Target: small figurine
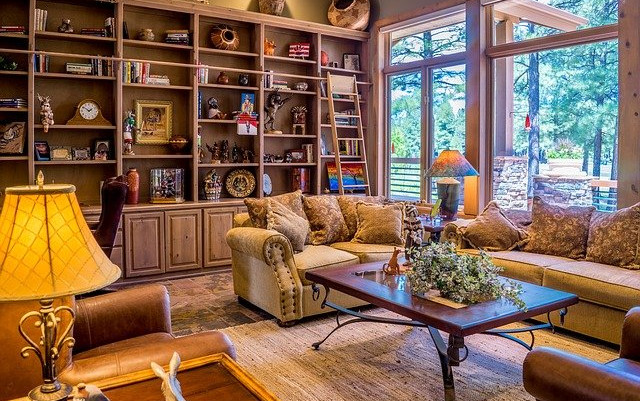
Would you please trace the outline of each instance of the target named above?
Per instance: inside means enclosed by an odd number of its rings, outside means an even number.
[[[205,155],[205,152],[202,146],[202,126],[198,125],[197,137],[198,157],[198,163],[203,163]]]
[[[203,187],[204,195],[206,200],[219,200],[221,192],[222,185],[221,178],[213,168],[205,176],[203,180],[204,184]]]
[[[154,362],[151,362],[151,367],[156,376],[162,380],[161,390],[166,401],[186,401],[182,395],[182,391],[177,376],[178,371],[181,361],[177,352],[174,352],[169,365],[169,371],[167,374],[163,369],[163,368]]]
[[[221,120],[226,119],[227,114],[220,111],[217,99],[213,97],[212,97],[208,99],[207,103],[209,107],[208,114],[208,118],[211,119],[217,119]]]
[[[405,238],[405,255],[406,261],[404,265],[409,265],[411,261],[412,248],[419,246],[422,244],[424,232],[422,224],[419,218],[419,213],[417,207],[414,205],[408,205],[405,209],[405,217],[403,221],[403,234]]]
[[[400,250],[394,247],[394,250],[392,255],[389,261],[383,265],[383,271],[387,274],[391,275],[395,275],[402,274],[402,271],[400,266],[398,262],[398,255],[400,251]]]
[[[73,33],[74,31],[74,29],[72,25],[71,24],[71,20],[69,19],[62,19],[62,23],[58,28],[58,32],[63,33]]]
[[[249,86],[249,75],[247,74],[242,73],[238,75],[238,85],[241,86]]]
[[[304,135],[306,130],[306,116],[307,110],[306,106],[294,106],[291,110],[293,125],[292,123],[293,133],[295,134]]]
[[[48,132],[50,126],[54,125],[54,118],[52,109],[50,103],[50,97],[46,96],[44,97],[39,94],[37,96],[40,103],[41,111],[40,110],[41,121],[43,128],[44,133]]]
[[[228,140],[225,140],[221,141],[220,149],[221,157],[221,162],[224,163],[228,163],[229,161],[229,149]]]
[[[274,126],[276,115],[278,111],[290,98],[283,99],[280,93],[277,90],[268,96],[267,103],[265,106],[265,110],[267,113],[267,118],[265,124],[266,127],[269,127],[266,132],[273,134],[281,134],[283,131],[275,130]]]
[[[264,43],[264,54],[268,56],[272,56],[275,54],[276,44],[275,46],[275,41],[265,38]]]
[[[109,401],[109,400],[96,385],[88,385],[84,383],[79,383],[74,389],[72,396],[72,401]]]
[[[289,163],[293,162],[293,157],[291,153],[290,152],[286,152],[288,153],[285,153],[284,160],[285,163]]]
[[[237,142],[236,144],[235,142],[231,152],[231,159],[232,163],[238,163],[240,158],[240,154],[242,151],[242,149],[237,146]]]
[[[217,82],[218,84],[222,84],[224,85],[229,84],[229,76],[225,73],[227,72],[221,71],[217,78]]]
[[[244,149],[243,154],[243,158],[242,163],[251,163],[254,155],[254,152],[248,149]]]
[[[212,155],[211,163],[214,164],[220,164],[220,150],[219,146],[217,142],[214,142],[214,143],[213,147],[208,144],[206,144],[206,146],[209,151]]]
[[[135,155],[132,149],[133,139],[133,133],[136,129],[135,124],[136,126],[135,115],[133,110],[127,110],[126,115],[123,126],[123,155]]]

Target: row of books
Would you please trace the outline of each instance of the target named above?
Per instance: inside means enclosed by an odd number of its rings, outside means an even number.
[[[48,11],[46,10],[36,8],[35,11],[35,30],[38,31],[45,31],[46,29],[47,23],[47,19]]]
[[[165,33],[165,43],[184,45],[190,45],[190,36],[188,30],[166,30]]]
[[[151,69],[150,63],[134,62],[123,62],[123,83],[137,83],[153,85],[170,85],[170,80],[168,76],[164,75],[154,75],[150,73]]]
[[[361,156],[360,149],[360,141],[353,139],[355,140],[339,140],[339,152],[341,155],[354,156]]]
[[[346,125],[353,126],[357,125],[357,118],[352,118],[339,116],[341,117],[335,117],[336,125]],[[355,115],[355,109],[349,109],[341,111],[340,110],[339,114],[348,115]],[[329,113],[327,113],[327,123],[331,123],[330,117],[331,118]]]
[[[17,25],[18,26],[1,25],[0,28],[0,33],[8,33],[27,34],[25,26]]]
[[[25,99],[21,98],[0,98],[0,107],[13,108],[26,108],[27,106],[27,102]]]
[[[114,70],[113,66],[114,64],[113,60],[109,60],[100,58],[91,59],[92,69],[92,75],[101,76],[114,76]]]
[[[86,35],[100,37],[107,37],[107,32],[106,28],[82,28],[80,32],[82,35]]]
[[[205,84],[209,82],[209,69],[207,68],[198,68],[198,72],[197,77],[198,83],[202,83]]]
[[[34,57],[34,72],[49,72],[50,62],[50,56],[48,55],[35,54]]]
[[[274,79],[270,81],[270,86],[267,86],[267,88],[280,89],[289,89],[288,84],[289,83],[285,80],[278,80]]]

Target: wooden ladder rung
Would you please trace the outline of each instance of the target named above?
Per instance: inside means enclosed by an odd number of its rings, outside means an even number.
[[[362,117],[358,115],[342,114],[335,114],[334,116],[334,120],[336,118],[360,118]]]
[[[332,94],[335,95],[352,96],[358,96],[358,93],[346,92],[342,92],[332,91]]]
[[[347,160],[345,161],[349,163],[360,164],[364,164],[367,162],[363,160]],[[339,157],[343,158],[343,156],[353,157],[357,156],[360,157],[362,156],[356,155],[342,155]]]
[[[364,141],[364,138],[336,138],[340,141]]]
[[[369,184],[356,184],[352,185],[343,185],[343,188],[362,188],[369,187]]]

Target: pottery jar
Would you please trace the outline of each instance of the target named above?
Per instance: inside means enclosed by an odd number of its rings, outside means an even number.
[[[139,174],[135,168],[129,168],[129,169],[126,175],[128,190],[126,198],[126,204],[138,204],[139,198],[140,182],[140,178]]]

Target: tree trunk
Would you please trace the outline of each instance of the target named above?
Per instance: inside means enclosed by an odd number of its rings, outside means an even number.
[[[588,144],[584,144],[586,145],[583,145],[583,154],[582,171],[583,171],[588,174],[589,153],[589,149]]]
[[[531,53],[529,56],[528,81],[528,91],[529,115],[531,123],[531,128],[529,132],[528,159],[528,197],[533,197],[534,187],[534,181],[533,176],[539,173],[540,138],[539,115],[540,100],[539,85],[539,59],[538,53]],[[535,28],[533,24],[529,24],[529,32],[533,33]]]
[[[597,178],[599,178],[601,173],[602,153],[603,128],[600,122],[597,125],[594,140],[594,150],[593,167],[593,171],[592,175]]]
[[[611,166],[611,170],[610,179],[613,180],[617,180],[618,160],[618,122],[616,119],[616,129],[614,133],[613,144],[613,152]]]

